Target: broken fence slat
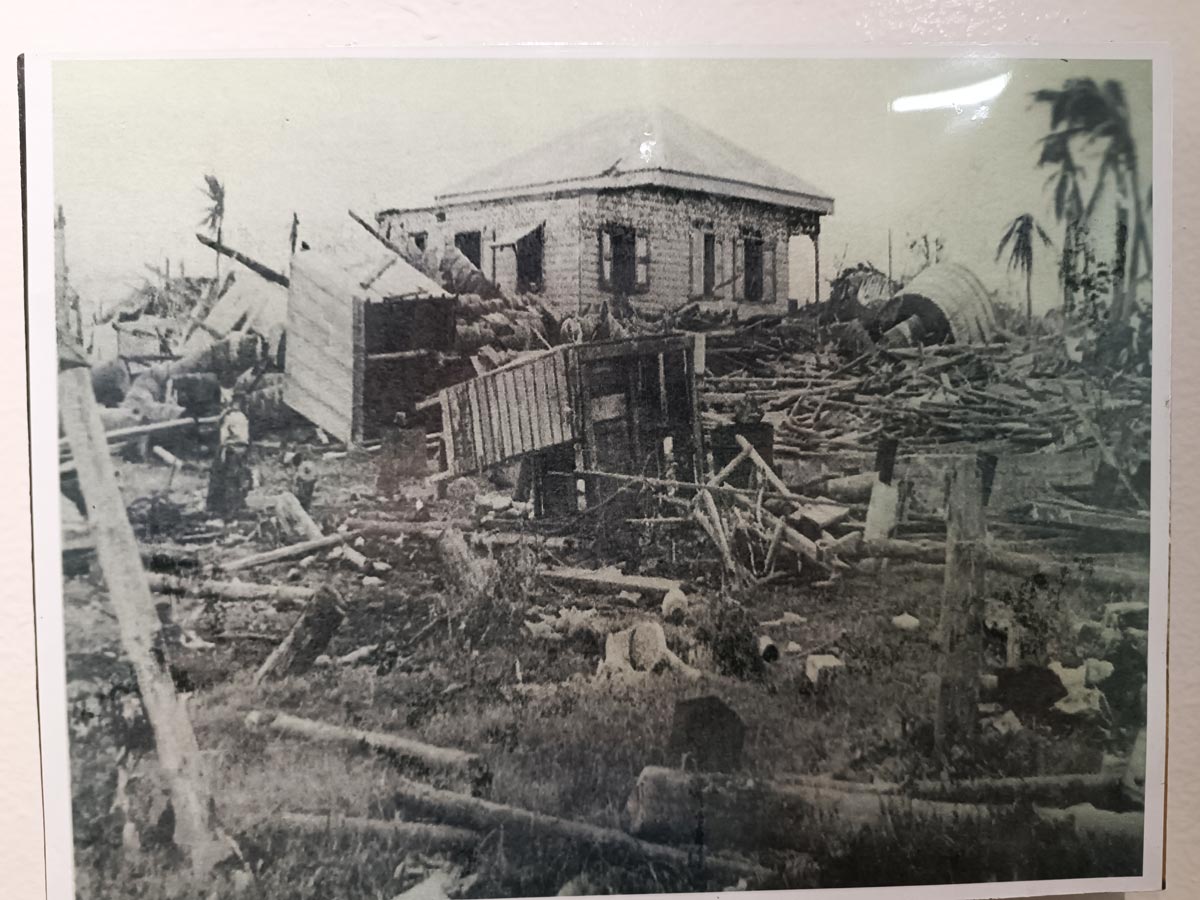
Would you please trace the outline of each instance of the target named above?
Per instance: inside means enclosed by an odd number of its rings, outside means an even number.
[[[246,716],[245,724],[252,729],[266,728],[283,734],[315,741],[353,746],[362,745],[379,752],[416,760],[432,768],[455,770],[478,776],[485,770],[484,763],[478,755],[453,748],[445,748],[390,734],[346,727],[280,713],[253,711]]]

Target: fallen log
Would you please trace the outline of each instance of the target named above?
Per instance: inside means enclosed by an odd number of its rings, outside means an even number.
[[[441,823],[483,831],[502,828],[517,841],[557,840],[586,846],[593,851],[691,868],[696,864],[693,855],[684,850],[639,839],[619,830],[561,818],[436,788],[400,777],[394,786],[396,802],[402,807],[417,813],[436,817]],[[771,877],[771,871],[752,863],[715,854],[703,854],[703,863],[715,878],[746,878],[762,883]]]
[[[245,723],[248,728],[255,729],[267,728],[273,731],[318,742],[367,747],[386,756],[417,761],[431,768],[460,771],[478,778],[485,770],[485,765],[478,755],[457,749],[440,747],[390,734],[345,727],[281,713],[253,711],[246,716]]]
[[[229,572],[242,570],[306,555],[342,544],[348,538],[352,536],[353,532],[330,535],[243,557],[227,563],[219,563],[216,568]]]
[[[326,536],[321,528],[304,508],[297,497],[291,491],[286,491],[275,498],[273,508],[281,524],[296,539],[302,541],[319,540]],[[369,569],[370,563],[364,555],[347,544],[341,548],[342,558],[360,570]]]
[[[1031,577],[1040,574],[1050,576],[1063,572],[1072,580],[1100,587],[1119,590],[1144,590],[1148,582],[1149,573],[1109,566],[1096,565],[1085,569],[1066,561],[1056,560],[990,547],[987,554],[988,569],[1020,577]],[[853,554],[859,558],[879,557],[904,561],[944,565],[946,549],[944,542],[894,539],[861,540]]]
[[[304,508],[294,494],[289,491],[285,491],[273,500],[273,509],[280,523],[293,539],[299,541],[308,541],[320,539],[325,536],[323,531]]]
[[[312,599],[316,593],[315,589],[293,586],[231,581],[193,580],[170,575],[148,573],[147,577],[151,590],[158,593],[189,596],[227,601],[252,601],[285,602],[303,604]]]
[[[1084,805],[1063,810],[1034,807],[1032,812],[1010,804],[999,806],[918,799],[903,795],[819,787],[811,785],[767,782],[739,776],[690,773],[651,765],[643,769],[628,800],[626,809],[632,834],[648,839],[692,843],[702,814],[706,844],[720,848],[774,848],[810,852],[839,837],[847,837],[862,829],[902,828],[905,820],[938,824],[949,829],[995,825],[997,842],[1015,842],[1031,832],[1024,818],[1034,814],[1043,821],[1067,825],[1084,841],[1099,837],[1142,841],[1142,813],[1110,813]],[[1022,848],[1013,843],[1014,854]]]
[[[312,835],[328,835],[340,832],[374,835],[386,839],[403,842],[406,851],[424,851],[463,852],[470,851],[480,841],[477,832],[451,826],[399,820],[387,820],[330,814],[283,813],[267,821]]]
[[[333,636],[343,621],[345,614],[340,599],[330,588],[321,588],[314,599],[304,609],[287,635],[265,660],[253,676],[252,683],[259,686],[266,678],[302,674],[310,669],[317,658],[324,652]]]
[[[546,569],[541,572],[542,577],[553,582],[592,589],[606,590],[615,592],[628,591],[662,594],[683,588],[679,580],[650,576],[625,575],[614,567],[596,570],[573,567],[560,567],[552,569]]]
[[[817,788],[884,795],[906,795],[913,798],[968,803],[1003,804],[1030,801],[1045,805],[1062,806],[1087,803],[1102,807],[1111,805],[1118,798],[1121,776],[1119,772],[1016,777],[967,779],[958,781],[921,780],[903,783],[889,782],[853,782],[825,776],[790,776],[780,779],[781,783],[803,785]]]
[[[214,416],[197,418],[190,417],[184,418],[177,418],[164,421],[117,428],[105,432],[105,438],[109,444],[134,438],[161,434],[189,427],[197,427],[215,425],[220,417]],[[69,452],[69,446],[66,438],[61,438],[60,443],[60,453]]]
[[[433,522],[416,522],[361,518],[346,519],[345,525],[357,533],[370,536],[387,537],[413,536],[435,540],[452,527],[463,532],[465,540],[472,545],[490,548],[520,545],[538,546],[557,550],[568,549],[575,543],[571,538],[527,532],[514,532],[473,530],[473,523],[467,520],[449,520]]]

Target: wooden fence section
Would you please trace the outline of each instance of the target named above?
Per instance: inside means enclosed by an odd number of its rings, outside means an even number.
[[[515,363],[442,391],[443,430],[446,440],[448,469],[455,474],[478,471],[532,452],[573,441],[577,438],[567,374],[569,347],[561,347]]]
[[[467,474],[553,447],[579,442],[589,468],[613,456],[613,442],[630,444],[631,451],[615,455],[641,457],[637,450],[669,434],[678,433],[681,453],[700,446],[698,404],[695,389],[695,336],[669,335],[634,338],[552,348],[440,392],[447,469],[450,474]],[[609,459],[616,471],[625,471],[618,459]]]

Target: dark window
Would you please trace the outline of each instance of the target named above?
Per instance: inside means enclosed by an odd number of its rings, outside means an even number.
[[[630,226],[620,225],[608,225],[600,230],[600,287],[617,294],[631,294],[648,290],[650,263],[649,235]]]
[[[417,248],[422,251],[426,250],[427,240],[427,232],[422,231],[412,233],[411,237]]]
[[[747,238],[744,242],[744,297],[747,302],[762,302],[764,295],[763,243],[761,239],[753,238]]]
[[[703,297],[712,297],[715,291],[716,273],[716,240],[714,234],[708,233],[703,235],[703,270],[702,291]]]
[[[521,293],[541,293],[543,284],[544,246],[543,227],[538,227],[517,241],[515,246],[517,269],[517,290]]]
[[[455,233],[454,242],[457,249],[465,255],[475,267],[480,268],[482,257],[481,253],[482,247],[481,234],[478,230]]]

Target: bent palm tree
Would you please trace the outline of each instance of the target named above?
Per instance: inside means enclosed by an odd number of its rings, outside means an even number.
[[[1011,244],[1008,265],[1008,269],[1022,272],[1025,276],[1026,294],[1026,314],[1027,328],[1032,324],[1032,306],[1031,283],[1033,267],[1034,245],[1035,236],[1040,239],[1045,246],[1053,246],[1053,242],[1031,214],[1026,213],[1016,217],[1007,227],[997,247],[996,262],[1000,260],[1006,248]]]

